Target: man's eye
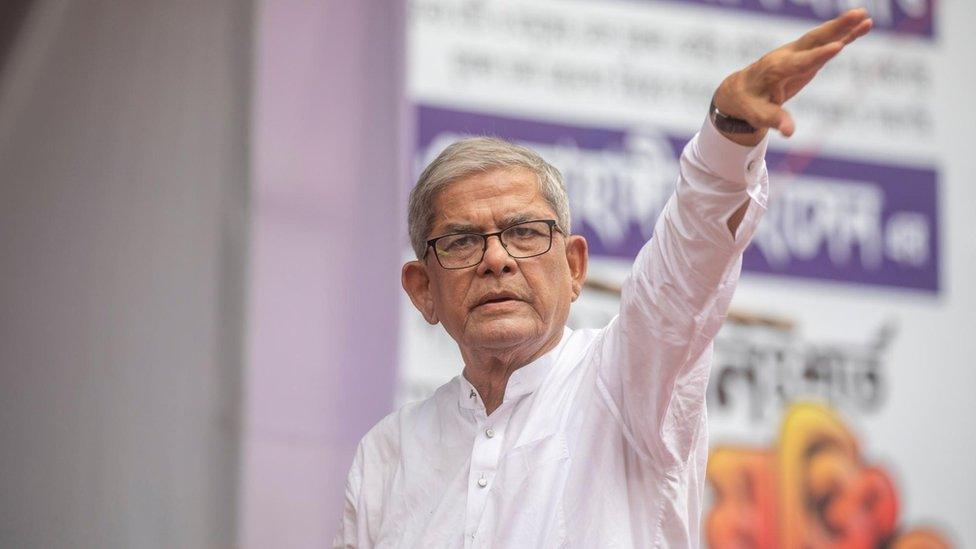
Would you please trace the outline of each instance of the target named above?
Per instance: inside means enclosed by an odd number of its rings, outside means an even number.
[[[470,235],[461,235],[447,240],[444,244],[444,250],[448,252],[454,252],[464,250],[476,246],[476,238]]]
[[[536,230],[530,227],[514,227],[511,232],[518,238],[531,238],[537,236],[541,234]]]

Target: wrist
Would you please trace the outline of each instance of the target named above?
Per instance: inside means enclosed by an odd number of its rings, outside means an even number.
[[[768,133],[768,128],[762,128],[753,133],[727,133],[716,127],[716,128],[721,135],[732,142],[745,147],[754,147],[761,143]]]
[[[755,134],[758,130],[744,119],[733,116],[724,112],[716,106],[715,98],[713,95],[709,108],[709,116],[713,124],[717,129],[725,134]]]
[[[712,124],[723,136],[737,144],[750,147],[755,146],[763,140],[768,132],[767,128],[756,128],[747,121],[731,114],[718,105],[731,103],[727,100],[721,101],[729,92],[722,88],[727,86],[729,82],[723,82],[723,86],[718,89],[713,96],[710,104],[708,117]]]

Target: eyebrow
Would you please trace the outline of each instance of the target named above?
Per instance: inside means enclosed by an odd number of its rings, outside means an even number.
[[[438,233],[443,235],[457,233],[475,233],[480,231],[480,227],[466,223],[447,223]]]
[[[518,213],[501,218],[501,227],[507,227],[530,220],[540,219],[539,214],[523,213]]]
[[[480,233],[484,231],[483,226],[467,223],[458,222],[454,223],[446,223],[438,234],[443,235],[457,233]],[[545,218],[545,214],[523,213],[512,214],[501,218],[499,226],[503,229],[522,222]]]

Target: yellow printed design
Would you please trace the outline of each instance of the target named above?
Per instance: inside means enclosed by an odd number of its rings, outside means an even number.
[[[884,469],[865,463],[860,455],[856,439],[837,415],[828,408],[813,404],[796,404],[786,413],[777,447],[773,450],[720,447],[713,450],[709,460],[707,476],[716,493],[716,501],[706,520],[706,534],[709,545],[714,548],[796,549],[819,548],[844,549],[892,548],[903,549],[940,549],[949,547],[948,542],[937,533],[928,530],[898,531],[898,497],[893,483]]]

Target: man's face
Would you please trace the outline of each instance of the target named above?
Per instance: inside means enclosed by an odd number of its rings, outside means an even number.
[[[579,294],[586,270],[586,243],[580,236],[567,237],[554,229],[551,249],[546,254],[524,259],[514,259],[505,250],[497,237],[489,237],[484,258],[478,266],[455,270],[441,268],[431,249],[424,260],[404,265],[403,284],[413,302],[430,323],[441,322],[464,352],[496,351],[534,356],[535,351],[560,338],[572,302]],[[436,215],[429,238],[459,232],[489,233],[499,231],[521,221],[557,218],[555,213],[540,193],[535,174],[526,168],[505,168],[471,175],[452,183],[438,193],[434,203]]]

